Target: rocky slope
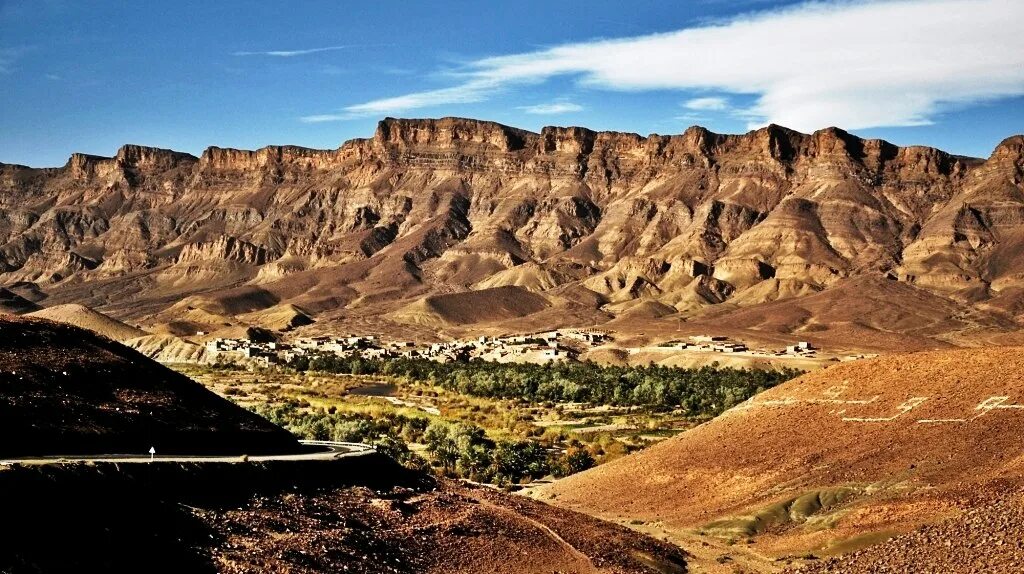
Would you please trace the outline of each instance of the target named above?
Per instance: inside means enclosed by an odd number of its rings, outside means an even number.
[[[879,544],[842,556],[814,562],[794,570],[802,574],[823,574],[827,573],[870,574],[881,572],[940,572],[948,574],[999,573],[1017,573],[1024,560],[1024,503],[1019,488],[995,488],[996,492],[974,493],[970,504],[959,516],[934,524],[929,524],[909,533],[898,536]]]
[[[81,328],[42,319],[0,317],[0,435],[7,437],[0,444],[0,456],[18,457],[46,455],[145,453],[152,445],[165,454],[249,454],[302,451],[292,434],[206,390],[203,386],[152,361],[125,346]]]
[[[1019,347],[956,349],[889,356],[834,366],[803,376],[768,390],[709,422],[635,454],[539,488],[536,494],[543,500],[605,518],[641,526],[642,530],[671,536],[695,553],[708,544],[722,546],[719,552],[738,559],[758,557],[757,570],[775,571],[793,556],[843,554],[881,540],[988,504],[995,495],[1020,492],[1024,485],[1021,472],[1024,450],[1016,439],[1024,428],[1024,361]],[[958,568],[927,571],[971,571],[972,560],[1000,555],[997,550],[980,547],[990,541],[986,532],[955,544],[978,546],[972,554],[950,552],[944,559],[954,566],[958,555],[963,559]],[[867,558],[856,560],[863,568],[834,570],[844,572],[878,571]],[[738,542],[733,549],[721,542]]]
[[[513,286],[551,300],[552,308],[529,299],[501,306],[542,310],[551,323],[607,320],[632,303],[653,301],[687,317],[717,306],[748,307],[829,290],[858,277],[888,278],[978,315],[977,325],[996,330],[1013,330],[1024,309],[1024,135],[1006,138],[987,160],[958,157],[929,147],[900,147],[829,128],[807,135],[774,125],[742,135],[718,135],[696,126],[677,136],[652,136],[552,127],[533,133],[489,122],[448,118],[436,120],[385,119],[371,138],[348,141],[335,151],[273,145],[256,151],[209,148],[201,156],[128,145],[111,158],[74,154],[63,168],[40,169],[0,164],[0,285],[30,285],[56,303],[77,301],[123,318],[152,319],[186,295],[198,295],[198,304],[242,315],[284,304],[297,304],[327,329],[336,320],[366,319],[378,327],[420,321],[421,312],[386,314],[404,308],[431,308],[431,324],[446,322],[429,297],[472,290]],[[568,287],[588,292],[589,316],[551,296]],[[448,323],[465,325],[461,315]]]
[[[382,574],[386,573],[507,574],[570,572],[581,574],[685,574],[685,555],[675,547],[615,525],[511,495],[411,472],[380,454],[350,459],[311,462],[179,463],[18,466],[0,472],[0,498],[6,519],[17,526],[0,538],[0,572],[138,572],[141,563],[147,572],[262,573],[270,572]],[[54,553],[52,540],[61,540],[62,551]]]

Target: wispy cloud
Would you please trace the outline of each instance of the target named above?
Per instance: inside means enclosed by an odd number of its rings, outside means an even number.
[[[574,103],[562,101],[545,103],[527,106],[521,106],[516,108],[530,114],[545,115],[549,115],[570,113],[579,112],[584,110],[583,106]]]
[[[385,98],[349,106],[342,111],[354,115],[392,113],[442,105],[481,101],[516,84],[542,82],[558,76],[574,77],[588,87],[627,91],[666,90],[698,90],[755,97],[753,105],[733,113],[748,117],[752,126],[773,122],[808,131],[833,124],[849,128],[928,125],[947,106],[1024,94],[1024,37],[1018,26],[1024,19],[1024,3],[1019,0],[898,0],[855,3],[851,1],[812,2],[777,10],[764,11],[667,33],[569,44],[538,51],[481,59],[468,63],[460,73],[464,83],[451,87]]]
[[[686,113],[674,117],[675,120],[687,123],[688,125],[695,124],[708,121],[709,118],[700,114],[694,113]]]
[[[306,49],[287,50],[249,51],[237,51],[230,54],[233,56],[259,56],[282,57],[286,58],[326,52],[345,50],[356,48],[373,47],[377,47],[384,46],[384,44],[357,44],[355,45],[343,45],[322,47]]]
[[[317,123],[348,120],[361,117],[391,113],[395,111],[420,108],[443,104],[458,103],[471,103],[485,100],[493,91],[500,88],[500,83],[488,80],[469,81],[456,87],[421,92],[349,106],[338,112],[303,116],[299,120],[305,123]]]
[[[9,74],[13,72],[17,63],[25,53],[29,51],[30,47],[20,46],[8,47],[4,48],[0,47],[0,74]]]
[[[729,104],[727,99],[722,97],[703,97],[691,99],[683,103],[683,107],[691,110],[702,111],[721,111],[729,109]]]
[[[361,116],[349,113],[334,113],[332,114],[320,114],[303,116],[299,118],[302,123],[320,123],[341,121],[354,119]]]

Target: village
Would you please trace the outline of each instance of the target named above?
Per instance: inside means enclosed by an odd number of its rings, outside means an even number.
[[[535,334],[500,337],[481,336],[470,340],[458,340],[420,345],[413,341],[383,341],[372,335],[352,336],[333,336],[327,335],[297,339],[291,342],[260,342],[243,339],[217,338],[206,342],[206,352],[211,362],[238,362],[261,366],[289,363],[297,357],[306,356],[333,355],[347,357],[357,355],[366,359],[415,358],[428,359],[444,363],[478,359],[497,362],[521,362],[542,363],[573,360],[587,348],[596,346],[609,339],[605,332],[583,329],[570,329]]]
[[[286,342],[263,342],[246,339],[215,338],[205,343],[206,362],[239,364],[257,368],[290,363],[298,357],[310,358],[328,355],[374,359],[425,359],[444,363],[469,361],[474,359],[503,363],[546,363],[577,360],[591,350],[607,346],[614,340],[607,332],[590,329],[565,329],[536,333],[494,337],[485,335],[470,339],[420,344],[414,341],[385,341],[373,335],[333,336],[329,335],[301,338]],[[811,342],[801,341],[778,350],[750,349],[747,344],[717,335],[694,335],[683,341],[668,341],[652,347],[630,348],[624,349],[629,354],[656,349],[662,352],[674,351],[784,358],[815,358],[819,351]]]

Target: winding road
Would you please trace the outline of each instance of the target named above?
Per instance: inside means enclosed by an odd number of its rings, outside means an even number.
[[[237,463],[246,460],[252,462],[329,460],[366,455],[375,452],[374,448],[366,444],[328,441],[299,441],[302,445],[319,448],[305,453],[270,455],[170,455],[131,454],[59,455],[33,456],[18,458],[0,458],[0,465],[25,464],[61,464],[83,462],[146,463],[155,462],[214,462]]]

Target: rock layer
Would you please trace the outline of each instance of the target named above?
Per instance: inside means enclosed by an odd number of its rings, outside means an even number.
[[[807,135],[774,125],[742,135],[720,135],[696,126],[674,136],[597,132],[577,127],[546,127],[538,134],[489,122],[461,119],[383,120],[372,138],[351,140],[334,151],[275,145],[254,151],[208,148],[201,157],[129,144],[111,158],[75,154],[63,168],[37,169],[0,164],[0,284],[33,282],[56,302],[78,301],[122,315],[160,312],[173,300],[200,292],[216,300],[247,284],[316,313],[396,310],[423,296],[512,285],[539,292],[579,283],[611,302],[651,299],[685,313],[731,301],[747,306],[769,301],[780,293],[814,293],[859,275],[888,276],[970,305],[994,300],[1000,310],[1016,309],[1024,279],[1024,136],[1008,137],[987,160],[960,157],[927,147],[900,147],[830,128]]]

